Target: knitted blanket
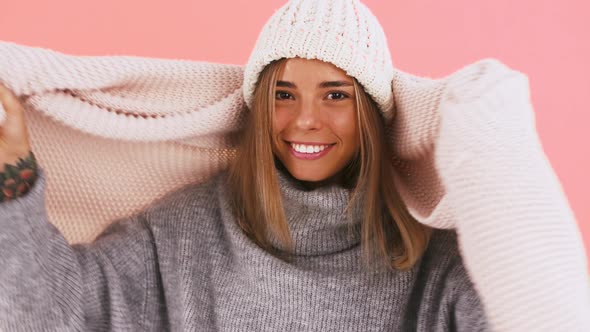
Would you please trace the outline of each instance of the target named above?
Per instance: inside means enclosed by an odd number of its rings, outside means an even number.
[[[412,215],[421,223],[437,228],[454,228],[459,235],[459,243],[465,265],[483,302],[490,324],[498,331],[590,331],[590,299],[588,294],[586,257],[581,237],[565,194],[543,150],[535,128],[527,77],[496,60],[486,59],[469,65],[441,79],[422,78],[397,70],[393,83],[396,117],[389,131],[395,154],[396,175],[394,181]],[[242,66],[180,60],[169,60],[124,56],[72,56],[50,50],[2,42],[0,46],[0,81],[12,90],[24,104],[32,148],[47,177],[46,205],[49,218],[71,243],[91,240],[110,222],[130,215],[164,194],[186,184],[203,181],[226,165],[232,158],[245,114],[241,92]],[[0,122],[5,114],[0,106]]]

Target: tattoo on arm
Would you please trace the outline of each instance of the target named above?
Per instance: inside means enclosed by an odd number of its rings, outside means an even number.
[[[5,164],[4,172],[0,173],[0,202],[6,201],[17,198],[26,194],[33,185],[38,176],[37,169],[37,163],[32,150],[27,157],[19,159],[16,165]]]

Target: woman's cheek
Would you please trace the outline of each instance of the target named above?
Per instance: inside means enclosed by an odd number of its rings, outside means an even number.
[[[356,135],[357,129],[357,124],[356,113],[353,111],[345,111],[347,112],[333,113],[328,120],[332,125],[333,130],[339,133],[340,136],[352,137]]]
[[[276,106],[275,111],[273,118],[273,127],[279,132],[285,127],[288,122],[288,114],[285,110],[278,107],[277,108]]]

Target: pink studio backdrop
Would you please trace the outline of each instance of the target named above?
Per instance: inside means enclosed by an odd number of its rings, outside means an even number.
[[[548,0],[526,1],[496,0],[433,0],[391,1],[365,0],[367,4],[381,21],[387,33],[394,64],[404,70],[420,75],[435,77],[447,74],[470,62],[486,57],[495,57],[528,75],[531,83],[532,97],[537,115],[537,127],[547,154],[561,181],[575,213],[590,257],[590,205],[588,199],[590,180],[590,149],[587,145],[590,138],[587,98],[590,94],[590,47],[588,15],[590,3],[582,0],[552,1]],[[259,32],[266,20],[285,0],[227,0],[207,1],[185,0],[111,0],[91,1],[63,0],[41,1],[3,1],[0,10],[0,39],[27,45],[44,47],[72,54],[85,55],[131,55],[240,64],[245,64]]]

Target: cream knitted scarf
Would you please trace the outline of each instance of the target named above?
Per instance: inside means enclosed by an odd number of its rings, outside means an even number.
[[[393,83],[397,117],[390,131],[396,157],[396,184],[413,216],[420,222],[436,228],[454,228],[458,232],[463,259],[481,297],[491,325],[498,331],[590,331],[590,300],[588,295],[586,258],[579,230],[560,184],[543,151],[535,129],[526,76],[494,60],[482,60],[435,81],[396,71]],[[245,114],[241,91],[243,68],[235,65],[122,56],[72,56],[49,50],[2,42],[0,46],[0,81],[14,91],[24,104],[33,151],[47,176],[47,210],[49,218],[70,242],[90,241],[110,222],[131,214],[165,193],[188,183],[203,181],[229,162],[232,157]]]

